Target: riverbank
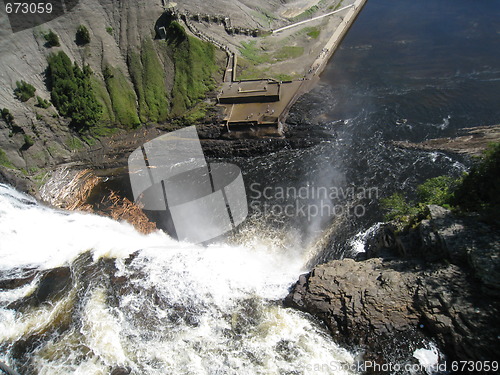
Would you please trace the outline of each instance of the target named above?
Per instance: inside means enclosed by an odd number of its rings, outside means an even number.
[[[218,96],[218,105],[223,108],[224,116],[222,123],[228,131],[234,130],[265,135],[274,131],[276,135],[282,135],[285,121],[290,110],[300,96],[309,91],[317,84],[320,75],[339,46],[342,40],[365,4],[367,0],[356,0],[354,3],[332,12],[303,21],[291,24],[272,31],[271,37],[279,37],[279,34],[289,32],[290,29],[299,27],[322,18],[343,13],[339,22],[335,19],[331,21],[334,25],[338,24],[329,38],[323,37],[325,41],[318,55],[311,63],[309,59],[302,58],[297,61],[297,56],[290,56],[285,60],[291,60],[296,64],[296,68],[305,72],[301,78],[290,81],[283,78],[274,81],[270,75],[267,80],[254,80],[249,82],[236,80],[236,75],[238,56],[227,47],[223,47],[228,53],[228,60],[223,85]],[[274,100],[270,96],[273,87],[275,92],[277,87],[278,94]],[[304,48],[299,45],[290,46],[288,50]],[[241,50],[239,54],[244,55],[250,52]],[[280,66],[279,62],[273,62],[273,67]],[[303,63],[310,65],[304,69]],[[186,17],[186,26],[189,24]],[[338,2],[337,6],[343,4]]]
[[[490,143],[496,143],[500,142],[500,125],[493,125],[489,126],[482,126],[471,128],[463,128],[456,137],[439,138],[431,139],[418,143],[414,143],[406,141],[394,141],[393,144],[401,148],[418,150],[451,152],[471,156],[481,156]]]
[[[304,310],[326,323],[334,340],[350,347],[365,350],[364,360],[387,366],[404,365],[417,348],[429,347],[429,340],[435,341],[442,353],[436,355],[436,362],[428,365],[448,363],[447,371],[452,361],[496,361],[500,354],[497,343],[500,332],[498,317],[500,310],[498,298],[500,294],[499,273],[500,266],[498,257],[500,238],[496,228],[478,220],[477,215],[459,216],[439,206],[429,206],[427,219],[402,232],[390,223],[380,225],[367,236],[363,251],[354,259],[335,260],[315,267],[310,273],[301,276],[285,300],[285,305]],[[368,368],[366,373],[380,373],[372,371]]]

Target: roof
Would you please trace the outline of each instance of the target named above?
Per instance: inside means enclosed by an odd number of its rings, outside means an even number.
[[[236,98],[268,97],[276,97],[276,100],[279,100],[280,90],[281,83],[269,80],[256,80],[254,81],[224,82],[219,99]]]

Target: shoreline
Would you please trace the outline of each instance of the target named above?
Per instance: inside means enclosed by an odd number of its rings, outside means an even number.
[[[315,85],[319,82],[320,76],[326,67],[328,63],[340,45],[342,41],[365,5],[368,0],[356,0],[351,8],[345,16],[340,24],[332,35],[328,40],[323,49],[324,52],[311,64],[310,72],[304,79],[302,84],[298,88],[296,93],[286,107],[283,116],[285,121],[291,108],[303,94],[307,93],[313,89]]]
[[[307,20],[285,26],[272,32],[276,34],[302,24],[346,10],[347,12],[325,43],[320,45],[321,49],[318,56],[311,63],[307,62],[308,69],[302,78],[288,81],[284,80],[277,80],[270,78],[251,80],[236,79],[237,54],[229,54],[221,88],[217,97],[217,106],[223,108],[224,113],[221,125],[226,128],[228,133],[232,130],[245,133],[249,127],[250,132],[255,134],[284,136],[284,124],[291,108],[302,95],[310,91],[318,82],[321,74],[366,3],[367,0],[356,0],[352,4],[333,12]],[[277,85],[279,95],[273,99],[263,97],[268,94],[269,85]],[[247,97],[250,92],[255,92],[255,96]],[[249,86],[253,86],[249,92]],[[234,86],[238,87],[237,92]]]

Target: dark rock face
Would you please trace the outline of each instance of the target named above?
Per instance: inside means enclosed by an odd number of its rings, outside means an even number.
[[[37,197],[35,184],[25,176],[24,177],[20,171],[11,170],[0,166],[0,183],[10,185],[17,189],[21,191],[27,192]]]
[[[111,375],[127,375],[131,373],[131,368],[127,367],[115,367],[111,373]]]
[[[418,227],[398,234],[391,225],[382,226],[367,245],[368,256],[378,256],[392,252],[392,256],[384,258],[379,257],[360,261],[349,259],[337,260],[315,267],[309,274],[301,276],[285,300],[285,304],[310,313],[325,322],[335,339],[345,344],[366,348],[368,357],[387,363],[387,342],[402,336],[412,337],[414,343],[426,335],[436,340],[449,359],[466,360],[494,360],[500,357],[500,349],[497,344],[500,337],[500,304],[497,297],[499,292],[499,255],[500,236],[491,228],[473,218],[458,218],[446,209],[436,206],[429,206],[429,220],[423,220]]]
[[[55,300],[61,297],[68,289],[72,287],[72,275],[69,267],[61,267],[52,269],[43,276],[34,295],[37,304],[39,304]]]

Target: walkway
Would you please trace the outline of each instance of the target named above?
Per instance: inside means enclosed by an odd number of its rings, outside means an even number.
[[[354,6],[354,4],[352,4],[337,10],[330,12],[326,14],[322,15],[306,20],[302,21],[286,26],[277,29],[272,31],[273,34],[276,33],[283,31],[290,28],[294,27],[313,21],[329,16],[333,14],[338,13]]]

